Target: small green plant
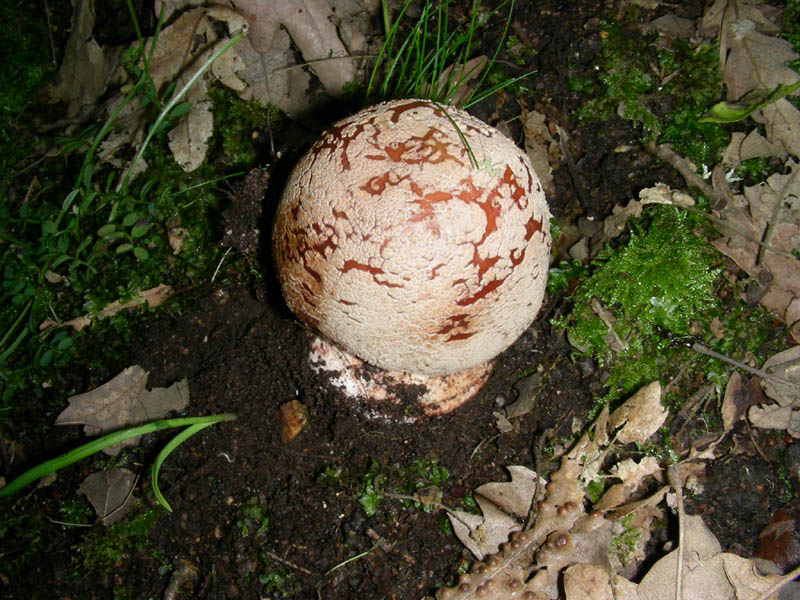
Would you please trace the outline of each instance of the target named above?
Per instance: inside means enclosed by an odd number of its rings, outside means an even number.
[[[152,486],[157,500],[168,511],[172,510],[169,504],[163,496],[158,485],[158,475],[162,463],[177,446],[196,433],[213,424],[234,419],[236,415],[222,414],[205,417],[190,417],[160,420],[143,425],[127,428],[101,437],[30,469],[19,476],[0,489],[0,497],[8,496],[39,479],[100,451],[128,439],[166,429],[178,427],[187,427],[164,446],[157,456],[151,468]]]
[[[247,537],[251,535],[257,538],[266,536],[269,531],[270,521],[265,507],[260,504],[257,498],[251,498],[248,503],[240,509],[240,516],[236,522],[243,537]]]
[[[381,5],[386,39],[373,66],[365,90],[365,105],[377,99],[408,97],[427,98],[445,104],[451,103],[458,87],[468,78],[476,75],[473,71],[479,67],[471,63],[474,39],[491,17],[508,7],[505,29],[493,55],[487,61],[478,77],[478,83],[468,97],[459,103],[459,108],[466,108],[525,77],[506,78],[484,89],[483,85],[495,64],[510,24],[514,5],[514,0],[505,0],[492,10],[482,11],[480,0],[473,0],[467,23],[452,27],[449,11],[451,0],[423,2],[421,15],[408,31],[404,27],[404,18],[413,1],[404,0],[392,23],[387,0],[382,0]]]
[[[259,550],[259,559],[264,568],[258,575],[258,583],[263,586],[262,593],[267,597],[291,598],[293,596],[292,575],[285,568],[280,565],[276,565],[274,561],[268,556],[264,550]]]
[[[372,464],[369,471],[363,476],[361,488],[357,500],[367,515],[371,516],[375,514],[378,505],[383,496],[380,494],[380,490],[384,487],[388,479],[385,474],[381,472],[381,465],[373,459]]]
[[[369,470],[364,474],[357,499],[368,516],[372,516],[376,511],[379,503],[385,495],[402,501],[403,508],[409,509],[424,510],[429,513],[433,508],[430,504],[417,499],[423,494],[429,500],[438,501],[441,497],[440,486],[449,479],[449,473],[445,467],[439,465],[437,458],[419,458],[406,467],[396,466],[388,467],[373,459]]]
[[[80,343],[87,333],[57,329],[59,324],[79,315],[98,316],[102,308],[113,301],[122,302],[169,279],[178,285],[194,280],[213,267],[218,250],[206,241],[211,237],[211,224],[204,214],[212,199],[192,178],[202,177],[208,169],[186,176],[171,158],[165,159],[164,131],[191,105],[181,101],[194,79],[179,90],[173,84],[156,91],[149,73],[149,66],[161,27],[160,19],[149,52],[139,31],[139,43],[125,54],[124,63],[131,79],[123,98],[105,122],[91,124],[73,138],[59,140],[68,168],[64,173],[61,161],[44,161],[39,172],[40,189],[32,185],[27,191],[35,201],[12,196],[10,186],[0,186],[0,291],[0,314],[0,418],[7,414],[16,397],[41,395],[42,384],[57,376],[57,370],[77,361],[84,365],[91,351]],[[96,151],[112,130],[119,115],[135,98],[155,118],[134,162],[146,155],[150,165],[147,176],[131,182],[134,165],[124,174],[96,164]],[[164,231],[179,226],[188,233],[185,252],[175,257]],[[236,35],[198,71],[198,77],[225,50],[242,38]],[[135,28],[138,32],[132,0],[126,0]],[[194,201],[181,196],[192,189]],[[11,144],[2,139],[4,155]]]

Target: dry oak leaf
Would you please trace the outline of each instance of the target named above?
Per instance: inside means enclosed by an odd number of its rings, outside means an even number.
[[[658,381],[654,381],[639,390],[621,406],[614,411],[609,418],[609,426],[611,431],[617,430],[615,437],[616,441],[625,444],[633,442],[643,442],[662,426],[668,415],[668,411],[661,403],[662,388]]]
[[[534,471],[522,466],[511,466],[507,468],[512,478],[510,482],[493,482],[481,485],[473,491],[473,496],[482,512],[481,516],[462,511],[448,511],[448,516],[457,537],[479,560],[498,551],[500,545],[508,540],[511,533],[522,529],[522,522],[527,516],[537,492],[541,495],[544,482]]]
[[[675,575],[678,552],[683,552],[683,567],[682,598],[702,598],[706,600],[739,600],[745,598],[755,599],[778,581],[780,577],[773,575],[763,577],[755,574],[753,561],[722,552],[720,544],[699,516],[685,515],[685,537],[679,547],[658,561],[643,578],[637,589],[640,600],[674,600],[676,581]],[[777,593],[769,598],[777,598]]]
[[[765,379],[762,383],[765,393],[778,403],[754,406],[749,409],[748,416],[751,423],[759,428],[785,429],[794,437],[800,437],[800,346],[794,346],[769,358],[764,364],[762,368],[776,378]]]
[[[136,477],[132,471],[122,468],[92,473],[80,485],[78,492],[85,495],[94,508],[95,512],[105,526],[109,526],[121,520],[133,507],[136,502],[132,492]]]
[[[552,136],[546,120],[546,116],[536,111],[523,112],[523,130],[525,138],[525,152],[530,160],[535,172],[539,175],[540,181],[546,193],[550,194],[554,193],[553,178],[553,168],[558,166],[561,156],[561,152],[558,144]]]
[[[124,427],[132,426],[162,418],[171,411],[183,410],[189,404],[189,390],[188,381],[184,379],[167,388],[146,389],[148,373],[137,364],[127,368],[110,381],[91,391],[69,397],[69,407],[60,413],[56,420],[56,425],[68,425],[83,424],[85,435],[92,436],[108,433]],[[103,449],[105,453],[114,456],[120,452],[121,443],[110,448]],[[134,445],[137,438],[133,438],[122,443],[122,445]]]
[[[353,62],[338,35],[331,8],[325,0],[272,0],[268,3],[261,0],[235,0],[234,5],[243,13],[250,23],[250,42],[254,50],[260,54],[268,53],[273,47],[273,41],[282,26],[286,29],[305,60],[311,67],[327,91],[335,96],[341,94],[345,85],[355,80],[355,71]]]
[[[791,159],[786,163],[787,173],[771,175],[765,183],[744,188],[744,194],[735,196],[718,215],[730,227],[720,226],[721,232],[726,236],[711,242],[719,251],[735,261],[737,265],[758,281],[767,282],[766,290],[759,302],[790,327],[790,332],[796,340],[800,342],[800,327],[794,327],[795,316],[800,295],[800,261],[792,253],[800,250],[800,163]],[[771,247],[761,250],[754,240],[763,239]],[[763,252],[763,260],[758,261]]]
[[[42,96],[45,101],[52,103],[63,102],[67,103],[66,114],[68,118],[76,117],[84,107],[93,107],[100,96],[104,93],[109,82],[113,75],[121,53],[121,48],[101,48],[93,37],[95,19],[94,0],[79,0],[73,2],[73,13],[70,34],[65,47],[63,59],[53,83],[46,86],[42,91]]]
[[[606,570],[596,565],[586,564],[576,564],[566,569],[564,573],[563,582],[566,600],[614,600],[618,598],[612,589],[609,574]]]
[[[799,57],[787,40],[760,32],[758,22],[740,16],[737,20],[729,20],[723,32],[728,51],[723,59],[724,63],[722,70],[723,80],[728,88],[728,100],[750,104],[748,94],[769,92],[780,85],[794,85],[798,80],[798,74],[786,65]],[[800,157],[800,113],[786,98],[776,101],[753,113],[753,119],[764,126],[769,140],[782,145],[789,154]],[[800,90],[795,90],[794,95],[799,94]]]

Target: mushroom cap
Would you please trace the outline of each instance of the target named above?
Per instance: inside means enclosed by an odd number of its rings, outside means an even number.
[[[543,191],[526,155],[497,130],[463,111],[416,98],[379,103],[333,125],[304,155],[289,178],[277,211],[273,234],[273,249],[278,274],[286,304],[302,321],[355,356],[383,369],[431,375],[447,375],[487,362],[511,345],[535,318],[543,298],[549,260],[549,213]]]

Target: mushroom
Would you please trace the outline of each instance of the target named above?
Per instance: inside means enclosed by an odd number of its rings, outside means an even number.
[[[273,247],[279,281],[289,309],[320,336],[313,343],[310,357],[314,368],[333,374],[332,382],[349,396],[367,403],[383,400],[398,403],[409,390],[426,416],[448,412],[471,398],[489,378],[492,359],[508,347],[530,326],[540,307],[545,289],[550,247],[549,213],[542,187],[525,154],[497,130],[461,110],[416,98],[379,103],[339,122],[326,131],[297,164],[286,185],[274,220]],[[402,409],[412,421],[414,410]]]

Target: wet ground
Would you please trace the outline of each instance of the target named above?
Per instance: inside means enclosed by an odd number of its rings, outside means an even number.
[[[569,309],[564,297],[548,298],[533,326],[496,361],[493,376],[473,401],[451,414],[405,426],[369,420],[349,406],[325,380],[311,371],[305,358],[311,337],[284,307],[264,257],[269,239],[250,235],[255,222],[266,232],[281,178],[276,174],[238,187],[225,221],[233,231],[225,238],[269,274],[256,284],[200,290],[182,314],[160,314],[140,326],[125,365],[108,365],[108,372],[82,374],[87,390],[130,363],[149,370],[151,386],[166,386],[186,376],[191,389],[190,415],[234,412],[239,419],[209,428],[182,445],[162,468],[161,487],[175,512],[161,514],[143,542],[132,544],[107,573],[74,566],[86,530],[52,523],[47,555],[33,562],[24,577],[2,581],[5,598],[235,598],[416,599],[451,581],[469,555],[447,528],[441,510],[427,512],[396,499],[383,498],[370,517],[359,502],[373,473],[386,476],[385,486],[431,485],[434,466],[446,468],[449,477],[435,480],[445,505],[458,507],[474,487],[486,482],[507,480],[506,465],[522,464],[546,473],[551,467],[542,448],[570,433],[573,417],[583,418],[601,389],[604,373],[588,360],[573,361],[563,332],[550,328],[547,319]],[[524,104],[547,115],[569,132],[574,171],[563,164],[556,172],[551,209],[562,222],[607,215],[611,207],[658,181],[681,185],[677,176],[643,151],[613,152],[618,146],[636,145],[639,133],[623,120],[578,126],[572,115],[583,99],[566,88],[567,75],[592,67],[599,41],[598,19],[610,9],[594,2],[555,3],[518,1],[513,33],[537,52],[522,69],[536,69]],[[741,455],[712,466],[703,495],[689,500],[690,509],[704,515],[724,547],[749,556],[756,537],[785,490],[774,468],[746,444],[749,435]],[[35,511],[56,519],[58,505],[72,497],[79,482],[97,466],[87,460],[61,474],[57,484],[34,493],[17,510]],[[499,435],[492,412],[517,398],[522,380],[536,389],[536,409],[520,419],[517,430]],[[308,424],[293,441],[281,441],[278,408],[295,399],[308,409]],[[501,94],[474,112],[490,122],[513,119],[521,107],[511,96]],[[78,436],[40,440],[43,457],[73,446]],[[151,458],[169,438],[157,434],[143,441]],[[784,442],[760,440],[772,460]],[[703,9],[697,2],[680,8],[693,18]],[[521,140],[518,124],[510,120],[511,131]],[[34,401],[23,409],[37,411]]]

